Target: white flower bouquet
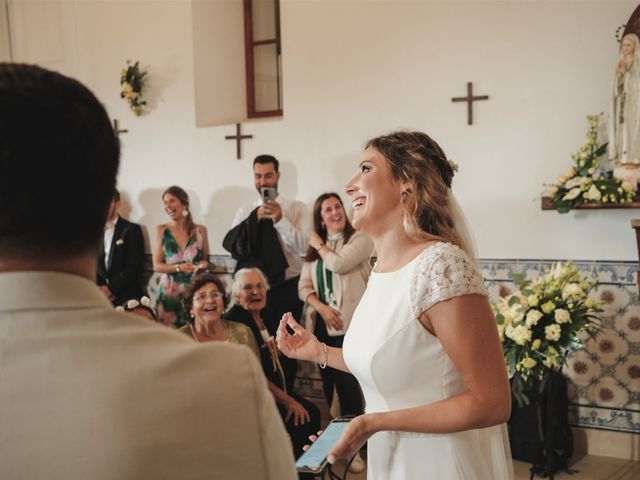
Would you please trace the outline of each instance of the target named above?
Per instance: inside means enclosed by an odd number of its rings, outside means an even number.
[[[547,269],[542,276],[532,281],[525,281],[523,275],[514,275],[513,281],[520,288],[516,292],[500,299],[499,303],[494,306],[499,333],[502,343],[509,376],[512,380],[512,390],[520,406],[529,404],[526,392],[531,390],[536,380],[541,381],[546,370],[553,368],[559,369],[564,366],[570,353],[583,347],[585,334],[592,335],[598,330],[597,314],[602,311],[602,302],[589,298],[589,294],[597,285],[597,281],[581,276],[571,262],[555,264]]]
[[[598,131],[599,115],[594,115],[587,116],[589,126],[585,143],[572,157],[574,164],[565,175],[560,175],[556,184],[549,186],[546,193],[552,199],[552,203],[559,213],[565,213],[574,208],[585,203],[627,203],[632,202],[636,194],[636,186],[629,182],[622,182],[614,178],[611,171],[606,171],[599,166],[598,159],[606,152],[607,143],[598,146]]]

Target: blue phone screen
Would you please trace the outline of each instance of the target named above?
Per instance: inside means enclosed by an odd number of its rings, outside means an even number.
[[[349,422],[335,422],[329,424],[323,432],[311,446],[296,462],[296,468],[305,468],[316,469],[322,464],[331,448],[336,444],[345,428],[348,426]]]

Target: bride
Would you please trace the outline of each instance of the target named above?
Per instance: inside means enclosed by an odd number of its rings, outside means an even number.
[[[282,317],[277,336],[278,346],[285,355],[353,373],[359,381],[366,399],[366,413],[354,419],[329,454],[329,461],[353,456],[364,443],[368,442],[368,480],[457,479],[513,479],[513,472],[504,422],[510,414],[510,392],[505,364],[494,318],[482,278],[476,267],[462,218],[450,190],[455,167],[437,144],[425,133],[401,131],[372,139],[367,143],[357,174],[346,187],[354,206],[354,227],[374,238],[377,260],[362,299],[355,312],[342,349],[327,346],[299,325],[289,313]],[[286,325],[293,329],[293,335],[287,332]]]

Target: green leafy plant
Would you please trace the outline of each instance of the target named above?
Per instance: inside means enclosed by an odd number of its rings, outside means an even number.
[[[598,313],[602,311],[603,303],[588,297],[590,292],[597,286],[597,282],[580,275],[572,262],[559,263],[545,270],[542,276],[532,281],[526,281],[522,275],[514,275],[513,281],[518,287],[517,292],[501,298],[498,304],[494,306],[498,328],[509,376],[512,380],[512,390],[520,406],[530,403],[526,393],[532,389],[535,380],[542,380],[546,370],[550,368],[561,369],[565,364],[570,353],[584,347],[584,338],[598,330]]]

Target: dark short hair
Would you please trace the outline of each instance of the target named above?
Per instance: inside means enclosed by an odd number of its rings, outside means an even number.
[[[228,299],[226,290],[223,281],[211,273],[202,273],[194,277],[183,293],[181,299],[184,316],[191,321],[190,314],[192,307],[194,294],[206,284],[213,283],[223,295],[223,304],[225,309],[228,304]]]
[[[113,201],[117,202],[120,201],[121,196],[119,191],[118,189],[114,189],[113,197]]]
[[[254,168],[256,164],[265,164],[272,163],[277,174],[279,171],[279,162],[274,156],[266,154],[263,154],[256,157],[255,158],[253,162],[253,164]]]
[[[119,162],[119,144],[105,109],[91,91],[78,81],[34,65],[0,63],[0,206],[0,257],[9,258],[65,259],[87,254],[97,250],[113,195]],[[62,214],[56,210],[61,206],[67,211]]]

